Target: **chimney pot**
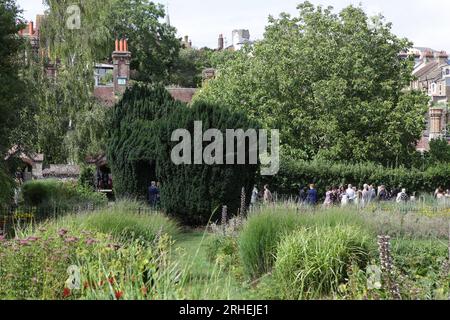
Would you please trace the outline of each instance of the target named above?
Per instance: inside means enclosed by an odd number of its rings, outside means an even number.
[[[115,43],[115,50],[116,52],[119,51],[119,39],[116,38]]]
[[[119,51],[122,52],[124,51],[124,41],[122,38],[119,43]]]
[[[126,39],[124,39],[124,51],[128,52],[128,40]]]
[[[29,35],[32,36],[34,32],[34,24],[31,20],[29,23]]]

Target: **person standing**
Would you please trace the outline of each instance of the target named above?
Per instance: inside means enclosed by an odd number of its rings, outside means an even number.
[[[327,190],[324,203],[324,207],[328,208],[332,206],[333,204],[333,189],[331,188],[327,188]]]
[[[304,204],[306,201],[308,189],[307,187],[303,187],[305,188],[300,188],[299,195],[299,204]]]
[[[263,199],[265,204],[269,204],[273,202],[273,197],[271,191],[269,189],[269,185],[265,185],[264,188],[264,192]]]
[[[402,191],[398,193],[396,201],[398,203],[405,203],[407,202],[409,198],[407,192],[406,194],[406,189],[402,189]]]
[[[159,192],[155,181],[152,181],[150,186],[148,190],[148,198],[150,206],[155,207],[156,207],[157,203],[157,197]]]
[[[346,189],[347,200],[349,204],[354,204],[357,196],[355,191],[352,185],[350,184],[349,183],[347,190]]]
[[[314,184],[311,184],[307,193],[307,196],[306,203],[311,206],[315,206],[317,204],[318,198],[318,194]]]
[[[258,202],[259,192],[257,186],[258,185],[254,185],[254,187],[252,191],[251,200],[251,204],[252,206],[256,206],[257,202]]]
[[[385,186],[383,185],[381,185],[379,190],[378,197],[378,201],[387,201],[389,197],[388,194],[388,193]]]
[[[362,196],[361,207],[365,207],[366,206],[370,203],[371,199],[371,192],[368,184],[364,184],[362,192]]]

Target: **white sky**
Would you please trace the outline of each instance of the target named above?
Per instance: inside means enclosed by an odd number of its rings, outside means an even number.
[[[178,29],[179,36],[189,35],[196,47],[208,46],[213,48],[217,47],[217,39],[219,34],[223,34],[230,45],[232,29],[249,29],[253,40],[262,38],[269,14],[276,16],[281,12],[296,13],[296,6],[302,0],[168,0],[171,24]],[[450,0],[310,0],[313,4],[331,5],[338,10],[350,4],[357,5],[361,3],[370,15],[381,13],[393,24],[393,31],[398,35],[410,39],[417,46],[424,46],[439,50],[450,52]],[[16,0],[25,11],[24,15],[28,19],[35,19],[36,14],[44,11],[41,0]],[[160,0],[161,3],[166,4],[166,0]]]

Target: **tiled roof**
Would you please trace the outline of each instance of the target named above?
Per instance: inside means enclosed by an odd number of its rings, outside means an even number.
[[[438,62],[434,61],[432,62],[431,62],[422,67],[413,73],[413,75],[417,77],[417,78],[421,78],[422,77],[438,66]]]
[[[192,101],[193,97],[197,91],[197,89],[195,88],[169,88],[171,87],[167,88],[167,89],[171,95],[175,100],[187,103],[189,103]]]
[[[43,170],[43,176],[46,177],[78,177],[80,174],[80,167],[76,165],[50,165],[50,168],[46,169]]]

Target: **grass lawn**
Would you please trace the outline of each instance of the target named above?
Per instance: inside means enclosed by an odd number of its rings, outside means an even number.
[[[193,231],[186,231],[177,237],[173,254],[173,259],[180,262],[180,267],[186,271],[188,275],[188,280],[186,290],[195,297],[210,299],[235,299],[239,300],[248,298],[251,293],[250,289],[243,282],[238,280],[229,270],[221,270],[220,267],[208,259],[207,252],[209,243],[214,236],[212,234],[203,232],[198,230]]]

